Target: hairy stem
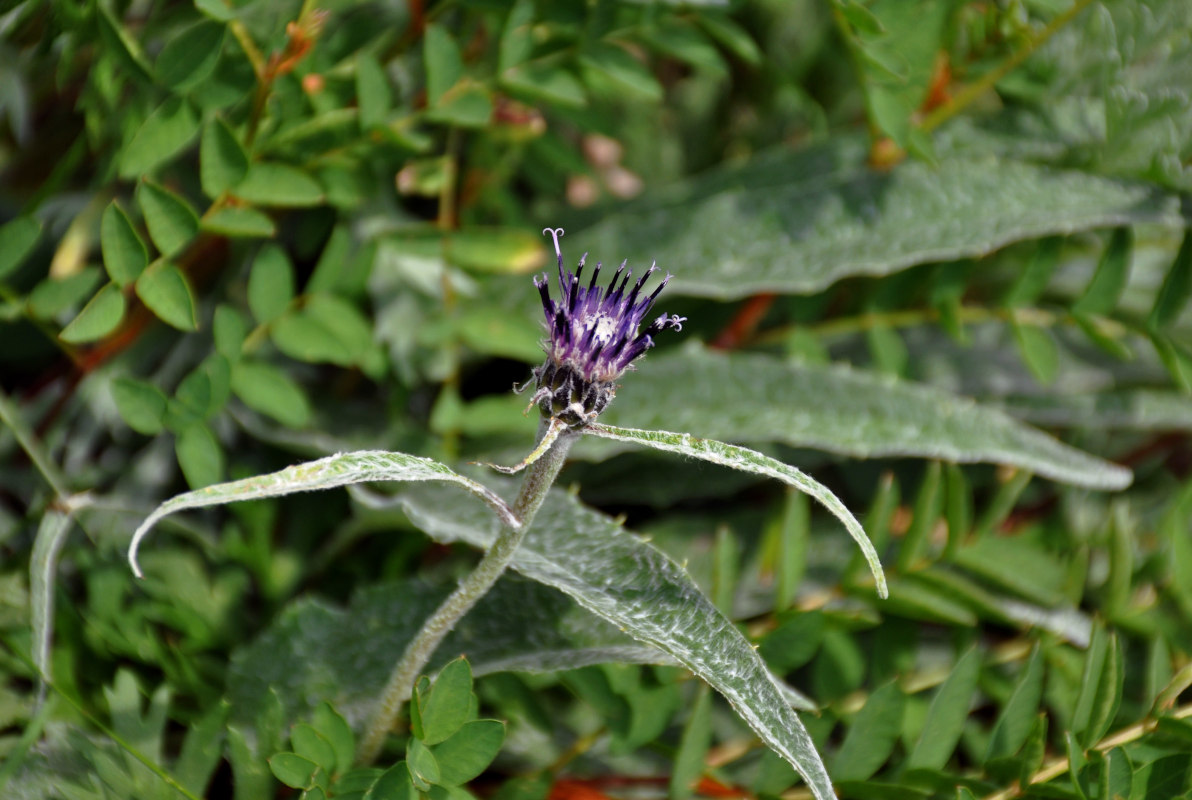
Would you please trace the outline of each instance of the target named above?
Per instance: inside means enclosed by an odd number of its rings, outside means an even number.
[[[485,595],[508,566],[557,476],[573,443],[580,437],[578,432],[569,429],[560,434],[548,451],[530,466],[512,510],[519,525],[503,524],[488,551],[475,568],[429,618],[408,646],[391,674],[374,715],[367,728],[357,755],[358,764],[370,764],[376,759],[406,700],[410,697],[413,686],[440,642],[461,618]],[[538,439],[546,435],[549,425],[545,421],[539,426]]]

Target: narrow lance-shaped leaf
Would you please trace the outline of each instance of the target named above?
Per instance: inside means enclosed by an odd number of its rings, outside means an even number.
[[[817,800],[830,800],[835,797],[826,771],[807,732],[784,693],[749,641],[702,593],[685,570],[652,545],[624,531],[613,519],[582,507],[578,501],[557,490],[549,495],[510,565],[521,574],[565,592],[587,610],[612,622],[634,638],[662,649],[721,693],[762,740],[803,775]],[[495,523],[475,509],[451,503],[444,491],[426,487],[402,492],[403,506],[411,520],[439,542],[463,541],[486,549],[496,537]]]
[[[941,155],[937,166],[909,159],[888,172],[875,171],[868,163],[869,143],[867,137],[835,137],[828,143],[793,153],[786,149],[755,157],[743,166],[715,171],[633,202],[578,235],[577,250],[598,253],[667,253],[668,262],[685,265],[672,290],[717,299],[741,298],[761,291],[811,293],[852,275],[887,275],[916,264],[984,255],[1012,242],[1107,227],[1152,222],[1175,226],[1185,225],[1178,197],[1146,184],[1013,160],[955,153]]]
[[[663,431],[649,431],[594,424],[585,429],[588,433],[612,440],[642,444],[661,450],[704,460],[724,466],[773,478],[792,486],[816,499],[843,523],[862,551],[875,579],[879,595],[884,598],[888,596],[885,577],[877,554],[859,522],[829,489],[797,469],[750,449],[713,440],[697,438],[688,434]]]
[[[1069,446],[996,410],[931,386],[894,379],[848,367],[789,363],[768,355],[722,354],[695,349],[653,357],[648,368],[617,390],[617,400],[601,417],[611,423],[644,429],[661,428],[696,431],[714,438],[756,442],[773,441],[860,457],[911,455],[962,463],[996,463],[1017,466],[1055,480],[1098,489],[1120,489],[1130,484],[1131,471]]]
[[[338,454],[264,475],[214,485],[176,496],[161,504],[141,525],[134,534],[128,553],[129,562],[137,577],[144,576],[136,558],[141,541],[157,521],[170,514],[181,510],[318,490],[371,481],[391,480],[418,481],[434,480],[455,483],[467,489],[484,501],[506,525],[516,526],[520,523],[501,498],[485,487],[455,472],[445,465],[427,458],[401,453],[381,451],[359,451],[351,453]]]

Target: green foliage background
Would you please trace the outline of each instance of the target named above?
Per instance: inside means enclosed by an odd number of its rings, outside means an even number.
[[[363,797],[367,783],[345,771],[353,733],[409,634],[473,561],[477,516],[442,489],[300,495],[171,518],[143,555],[148,578],[135,582],[122,557],[132,530],[166,496],[339,451],[386,448],[451,462],[519,460],[536,426],[509,387],[540,361],[541,311],[528,274],[549,266],[540,228],[564,226],[566,256],[658,265],[676,275],[660,305],[691,320],[631,372],[602,421],[744,442],[818,477],[861,517],[888,570],[886,602],[830,515],[758,478],[599,440],[581,442],[563,477],[587,508],[560,496],[542,526],[576,553],[626,524],[680,563],[786,684],[842,798],[1192,797],[1192,311],[1192,96],[1192,7],[1181,0],[755,0],[740,3],[484,2],[25,0],[0,7],[0,632],[0,794],[8,798],[281,797],[309,762],[328,776],[305,796]],[[508,721],[500,757],[471,787],[476,794],[563,800],[573,791],[808,797],[793,771],[699,681],[546,585],[508,578],[444,647],[438,665],[468,653],[482,716]],[[464,798],[472,762],[425,791]],[[412,774],[425,756],[417,728],[401,739]]]

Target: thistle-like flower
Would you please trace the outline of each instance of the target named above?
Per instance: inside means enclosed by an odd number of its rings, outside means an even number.
[[[551,300],[547,274],[535,278],[534,283],[541,295],[549,336],[542,344],[548,358],[533,373],[537,388],[529,405],[538,405],[545,417],[579,428],[591,423],[615,397],[616,380],[654,344],[654,335],[666,329],[680,330],[685,318],[663,314],[639,330],[656,299],[671,277],[668,273],[648,297],[641,294],[645,283],[656,270],[654,263],[630,288],[631,272],[623,261],[607,288],[597,286],[601,266],[598,262],[585,289],[580,283],[587,255],[582,256],[575,272],[565,270],[559,242],[564,230],[547,228],[542,232],[552,237],[557,258],[560,300]]]

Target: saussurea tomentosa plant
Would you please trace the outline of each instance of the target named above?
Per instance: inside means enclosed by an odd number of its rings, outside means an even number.
[[[682,433],[613,427],[596,421],[614,397],[618,379],[654,344],[654,336],[666,330],[680,330],[685,318],[663,314],[647,323],[647,317],[670,275],[647,295],[644,287],[657,268],[653,265],[632,284],[633,274],[623,261],[607,287],[601,285],[599,262],[584,286],[585,255],[574,272],[565,268],[559,240],[564,230],[547,228],[557,256],[559,298],[553,299],[546,274],[533,279],[542,299],[548,335],[543,344],[547,360],[533,371],[534,390],[527,411],[537,406],[541,416],[535,447],[522,462],[512,467],[489,466],[508,474],[526,471],[517,497],[510,504],[488,487],[432,459],[397,452],[363,451],[339,454],[256,477],[224,483],[178,495],[159,506],[134,533],[128,555],[134,573],[143,575],[136,554],[146,534],[159,519],[179,510],[380,480],[453,482],[480,498],[497,516],[501,526],[483,558],[421,627],[392,671],[361,740],[357,761],[366,764],[376,760],[416,681],[444,637],[500,577],[513,560],[574,443],[584,434],[651,447],[778,479],[816,498],[842,522],[864,552],[880,596],[888,594],[878,556],[857,520],[827,488],[795,468],[747,448]],[[711,659],[687,646],[672,646],[630,628],[628,632],[660,647],[723,693],[763,740],[797,769],[818,799],[834,797],[829,777],[808,735],[759,658],[747,646]],[[575,596],[582,606],[615,622],[624,622],[615,611]],[[741,689],[742,675],[756,684],[750,692]],[[731,625],[725,625],[721,635],[741,637]]]

